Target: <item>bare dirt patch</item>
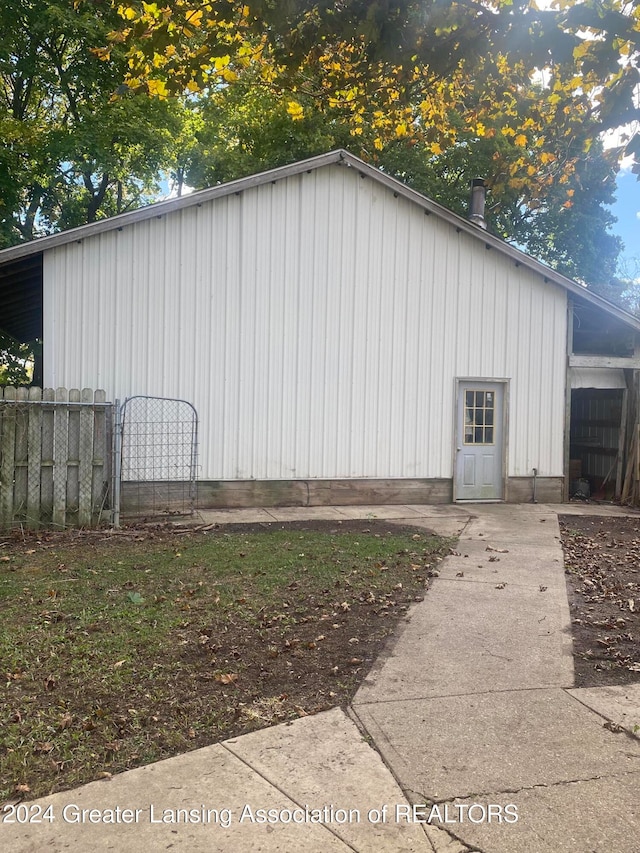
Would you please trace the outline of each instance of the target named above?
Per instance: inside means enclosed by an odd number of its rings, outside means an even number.
[[[576,687],[591,687],[626,684],[640,680],[640,515],[621,518],[566,515],[559,518],[565,557],[565,569],[572,624]]]

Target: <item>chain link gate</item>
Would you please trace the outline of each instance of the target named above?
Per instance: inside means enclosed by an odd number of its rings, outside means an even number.
[[[196,505],[197,441],[198,419],[194,406],[185,400],[145,396],[136,396],[125,399],[121,405],[116,400],[115,453],[115,466],[114,525],[119,526],[121,516],[168,516],[194,514]]]

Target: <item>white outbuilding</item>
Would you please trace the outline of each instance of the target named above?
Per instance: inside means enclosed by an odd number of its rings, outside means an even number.
[[[635,429],[640,321],[484,230],[480,205],[472,222],[458,216],[346,152],[338,151],[0,251],[0,327],[20,340],[43,339],[42,385],[105,389],[110,400],[142,395],[189,400],[199,414],[199,504],[208,506],[515,501],[568,499],[576,481],[588,479],[592,489],[621,493]]]

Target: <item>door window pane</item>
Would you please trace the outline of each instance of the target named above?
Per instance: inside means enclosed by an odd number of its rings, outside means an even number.
[[[493,445],[494,438],[495,393],[491,391],[474,390],[465,392],[464,423],[464,444],[471,445]]]

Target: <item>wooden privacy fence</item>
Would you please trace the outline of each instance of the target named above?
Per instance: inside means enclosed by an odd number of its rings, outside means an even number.
[[[73,526],[90,526],[99,522],[109,499],[111,475],[111,453],[113,408],[103,391],[68,389],[14,388],[10,386],[0,390],[0,529],[22,524],[30,528],[50,525],[61,528]]]

